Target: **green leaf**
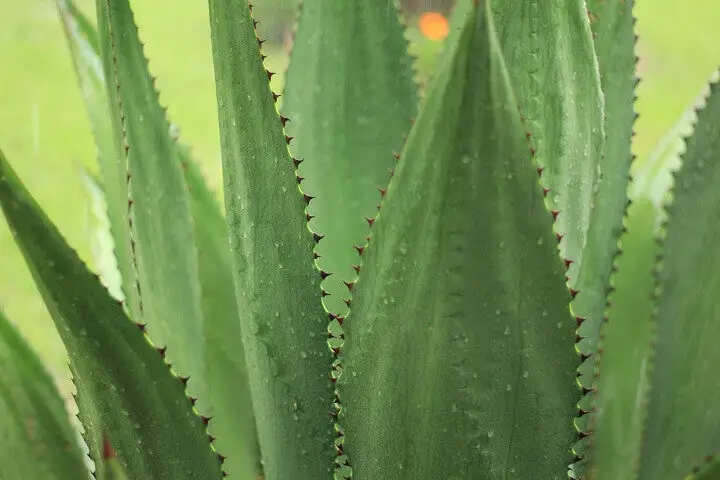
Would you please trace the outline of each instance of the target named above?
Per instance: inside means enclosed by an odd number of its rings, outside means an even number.
[[[99,54],[99,42],[96,30],[89,21],[77,8],[72,0],[56,0],[59,13],[90,122],[95,143],[97,147],[98,161],[106,195],[107,213],[111,232],[114,239],[113,250],[121,276],[123,298],[129,302],[130,312],[139,311],[138,299],[135,293],[135,270],[133,266],[130,241],[130,227],[128,219],[128,205],[129,197],[127,181],[127,168],[123,157],[115,154],[113,126],[105,86],[102,60]]]
[[[200,286],[198,280],[198,262],[189,196],[176,145],[169,133],[169,127],[147,68],[147,61],[137,35],[137,29],[127,0],[97,0],[98,21],[104,70],[113,124],[116,157],[127,169],[126,177],[120,181],[125,184],[131,201],[126,218],[130,226],[130,240],[133,277],[138,285],[132,291],[133,301],[129,301],[132,318],[138,322],[147,322],[149,335],[157,344],[170,346],[170,360],[179,374],[194,376],[188,387],[192,395],[205,393],[204,364],[203,317]],[[128,269],[120,268],[124,275]]]
[[[666,134],[647,160],[637,167],[630,188],[632,203],[628,209],[624,220],[627,230],[620,239],[624,253],[615,261],[616,272],[611,281],[613,287],[606,314],[610,323],[603,326],[602,352],[597,396],[591,394],[594,406],[600,413],[597,422],[592,422],[593,464],[594,478],[622,479],[624,475],[637,475],[647,403],[645,399],[648,393],[648,383],[651,330],[652,294],[655,289],[653,271],[660,249],[655,240],[661,233],[661,227],[666,218],[664,206],[672,184],[673,173],[680,165],[679,153],[685,147],[681,135],[691,133],[695,114],[691,109]],[[581,368],[587,374],[579,379],[585,388],[593,388],[593,370],[587,371],[587,366],[596,364],[594,357],[585,362]],[[617,442],[615,438],[624,438],[624,442]]]
[[[636,63],[633,6],[633,0],[588,0],[588,6],[591,26],[598,60],[605,103],[605,147],[603,160],[596,159],[601,173],[594,194],[586,245],[582,254],[582,264],[574,284],[580,292],[572,306],[574,313],[585,318],[579,332],[583,340],[579,346],[585,354],[595,353],[607,295],[607,288],[612,270],[613,258],[618,250],[618,239],[622,230],[622,219],[627,203],[627,192],[630,165],[634,157],[631,150],[634,120],[637,116],[632,108],[635,98],[635,88],[638,82],[635,72]]]
[[[112,299],[96,277],[87,269],[25,189],[4,157],[0,154],[0,203],[19,247],[23,254],[69,354],[70,362],[78,392],[77,399],[91,455],[96,460],[101,458],[99,450],[104,433],[116,449],[121,465],[130,478],[167,479],[190,478],[221,478],[220,462],[208,444],[203,421],[195,414],[182,382],[171,373],[161,354],[152,348],[142,330],[126,317],[120,304]]]
[[[364,252],[353,308],[347,320],[341,395],[344,417],[340,420],[347,433],[344,442],[356,479],[432,479],[559,478],[565,475],[575,434],[572,424],[578,393],[574,381],[577,358],[573,346],[575,323],[568,311],[569,296],[563,280],[564,267],[558,257],[551,216],[545,206],[497,39],[489,7],[474,4],[457,42],[449,50],[412,132],[373,228],[372,239]]]
[[[714,214],[720,201],[720,191],[717,187],[720,178],[720,83],[715,83],[704,107],[699,111],[694,133],[688,140],[682,166],[676,176],[673,193],[674,201],[668,208],[668,220],[657,281],[660,294],[656,304],[656,337],[651,379],[652,392],[649,400],[640,478],[658,480],[681,478],[690,466],[701,464],[704,457],[720,450],[720,409],[716,406],[720,394],[720,380],[715,370],[720,361],[716,340],[720,335],[720,315],[716,300],[720,292],[720,250],[717,246],[717,239],[720,234],[720,217]]]
[[[611,280],[613,288],[608,300],[607,321],[603,327],[600,341],[601,355],[598,361],[598,376],[595,380],[594,411],[591,426],[592,433],[589,471],[593,480],[631,480],[636,478],[639,463],[646,416],[647,397],[649,386],[649,368],[653,330],[651,321],[653,306],[652,296],[655,288],[653,272],[660,249],[654,240],[658,229],[658,220],[655,206],[645,197],[634,198],[626,217],[627,231],[619,241],[624,252],[618,256],[615,263],[617,270]],[[593,356],[588,362],[596,360]]]
[[[605,171],[603,159],[604,133],[604,112],[599,70],[584,0],[557,0],[535,1],[495,0],[493,4],[501,43],[520,108],[526,119],[525,124],[536,152],[536,161],[544,167],[544,181],[552,207],[560,211],[554,228],[564,236],[560,245],[563,258],[573,262],[568,271],[569,285],[580,292],[574,303],[575,315],[584,316],[589,313],[583,309],[585,290],[581,280],[586,251],[591,252],[589,277],[597,264],[609,270],[614,246],[604,223],[615,226],[621,217],[613,210],[598,231],[589,232],[591,218],[603,212],[594,213],[593,205],[600,193],[598,181]],[[618,185],[614,176],[601,195],[619,195],[622,200],[624,184]],[[604,304],[606,282],[602,282],[598,306]],[[626,162],[624,157],[612,162]],[[594,299],[598,294],[588,291]],[[608,254],[602,246],[610,248]]]
[[[319,267],[334,274],[323,282],[324,289],[332,295],[322,300],[330,311],[342,315],[348,311],[343,299],[349,293],[342,281],[351,281],[357,276],[351,267],[356,261],[353,245],[362,245],[369,230],[366,217],[373,218],[380,195],[378,189],[387,185],[390,169],[396,164],[392,152],[399,152],[403,145],[402,134],[408,133],[417,110],[417,98],[407,46],[393,0],[367,0],[360,2],[321,0],[303,4],[284,90],[283,114],[288,117],[287,134],[295,138],[290,147],[294,155],[305,160],[298,169],[298,174],[305,179],[302,184],[303,192],[316,197],[307,210],[314,218],[310,224],[312,229],[326,236],[316,247]]]
[[[179,153],[178,160],[182,166],[189,193],[197,246],[199,277],[202,290],[202,308],[205,319],[204,330],[206,344],[204,377],[207,381],[209,390],[199,401],[205,413],[216,420],[210,426],[211,433],[218,438],[216,445],[219,451],[232,454],[224,465],[230,475],[248,476],[249,466],[259,462],[247,377],[235,296],[225,220],[213,193],[209,189],[187,147],[176,143]],[[90,114],[99,150],[101,171],[111,186],[116,184],[112,176],[115,159],[112,143],[112,133],[100,56],[94,40],[97,36],[94,29],[69,0],[59,3],[81,87],[86,94],[86,106]],[[127,226],[127,187],[121,195],[115,194],[104,199],[109,203],[120,201],[121,209],[109,209],[108,216],[122,226]],[[107,239],[101,238],[106,230],[100,228],[94,238],[104,241],[98,247],[104,247],[99,259],[101,265],[110,267],[101,269],[103,280],[115,278],[110,263],[115,259],[108,254]],[[104,212],[100,211],[103,200],[99,187],[87,177],[96,217],[102,222]],[[115,244],[125,245],[127,231],[110,228],[115,235]],[[125,262],[125,278],[134,279],[132,264]],[[177,142],[176,133],[171,125],[170,137]],[[123,164],[122,170],[123,186],[125,179],[125,168]],[[116,279],[105,284],[116,287]]]
[[[190,151],[179,144],[185,175],[190,193],[198,250],[199,272],[202,289],[206,349],[205,375],[208,386],[208,415],[215,419],[209,426],[210,433],[217,437],[216,448],[229,456],[224,466],[229,475],[243,479],[252,477],[254,473],[260,473],[259,454],[243,346],[240,320],[233,281],[232,262],[229,248],[226,221],[214,196],[207,186],[200,170],[190,155]]]
[[[71,424],[63,401],[52,379],[37,356],[0,310],[0,435],[3,447],[0,451],[0,478],[12,479],[33,478],[52,480],[82,479],[88,475],[77,441],[79,436]]]
[[[280,120],[263,66],[247,2],[229,0],[209,0],[210,22],[217,92],[228,230],[235,271],[235,284],[253,403],[265,474],[268,479],[316,480],[331,477],[333,449],[329,413],[333,402],[329,375],[332,359],[327,344],[328,315],[320,301],[321,274],[313,264],[314,243],[304,215],[305,201],[300,191]]]

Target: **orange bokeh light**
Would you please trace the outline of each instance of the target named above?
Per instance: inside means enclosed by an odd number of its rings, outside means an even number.
[[[449,34],[449,23],[447,18],[442,14],[435,12],[424,12],[419,19],[419,27],[422,34],[429,39],[436,41],[442,40]]]

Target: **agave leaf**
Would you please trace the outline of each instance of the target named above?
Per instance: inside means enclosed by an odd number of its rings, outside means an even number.
[[[564,268],[558,256],[551,217],[545,206],[496,36],[489,6],[483,1],[473,5],[457,42],[450,48],[413,129],[373,227],[372,239],[362,255],[363,261],[352,311],[347,320],[342,396],[345,448],[357,479],[516,478],[558,478],[566,473],[574,431],[571,422],[578,394],[574,382],[577,358],[572,346],[575,324],[568,310],[569,295],[563,281]]]
[[[138,298],[135,294],[135,273],[132,262],[130,239],[130,227],[128,219],[128,203],[127,168],[122,156],[115,154],[113,126],[105,86],[102,60],[99,54],[99,42],[96,30],[89,21],[77,8],[72,0],[56,0],[59,13],[89,118],[94,140],[97,147],[98,161],[106,195],[107,213],[114,242],[113,249],[122,284],[122,297],[128,301],[131,313],[139,311]]]
[[[701,464],[705,456],[720,450],[720,411],[717,407],[717,400],[720,396],[720,380],[714,370],[720,362],[720,353],[714,340],[720,336],[720,316],[716,299],[720,293],[720,278],[717,273],[720,266],[720,250],[717,246],[717,239],[720,234],[720,218],[716,215],[720,192],[717,188],[720,177],[720,84],[715,83],[704,107],[699,111],[694,133],[688,140],[682,166],[675,178],[672,206],[668,206],[668,217],[657,284],[660,293],[656,303],[656,338],[650,383],[654,392],[649,399],[640,478],[658,480],[681,478],[690,466]]]
[[[116,449],[121,465],[130,478],[174,479],[183,478],[221,478],[220,462],[208,444],[204,423],[194,412],[190,401],[185,395],[183,383],[171,373],[162,356],[152,348],[143,332],[126,317],[120,304],[112,299],[96,277],[87,269],[25,189],[4,157],[0,154],[0,203],[17,243],[25,258],[68,352],[77,390],[78,407],[82,413],[86,439],[93,459],[101,459],[99,450],[104,434]]]
[[[210,19],[217,92],[228,230],[235,269],[235,281],[253,403],[265,474],[268,479],[316,480],[331,477],[332,457],[332,437],[329,418],[332,396],[329,374],[332,357],[327,345],[328,316],[320,301],[322,275],[313,264],[314,240],[307,226],[304,210],[309,197],[301,194],[280,120],[263,66],[248,4],[231,0],[209,0]]]
[[[348,310],[342,299],[349,293],[342,281],[352,281],[356,275],[351,267],[356,259],[352,246],[363,244],[369,229],[364,217],[373,218],[380,198],[379,187],[387,185],[388,171],[395,163],[392,153],[401,151],[403,143],[402,134],[408,133],[417,110],[417,96],[406,42],[393,0],[368,0],[360,2],[340,2],[333,0],[323,0],[303,3],[284,89],[283,114],[291,119],[287,126],[287,134],[295,138],[290,146],[294,155],[305,160],[298,169],[298,174],[306,179],[302,183],[303,192],[316,197],[307,210],[314,218],[310,224],[312,229],[326,235],[316,248],[319,267],[334,274],[323,282],[324,289],[332,295],[322,300],[330,311],[342,315]]]
[[[114,142],[117,161],[127,167],[126,176],[120,179],[127,189],[131,203],[124,219],[130,224],[132,269],[121,268],[122,272],[132,271],[137,286],[125,297],[133,296],[135,300],[129,302],[132,318],[138,322],[147,322],[149,335],[157,344],[170,346],[170,359],[179,375],[194,375],[188,389],[193,396],[207,392],[203,376],[204,364],[203,317],[200,286],[198,280],[198,262],[189,196],[176,145],[169,133],[169,127],[149,73],[128,0],[97,0],[97,8],[101,50],[114,134]],[[110,179],[105,179],[109,193]]]
[[[621,479],[625,475],[636,475],[638,466],[645,417],[646,401],[637,401],[647,396],[651,331],[652,294],[655,288],[652,273],[660,248],[654,240],[661,232],[661,227],[666,218],[664,206],[672,184],[673,173],[680,165],[679,155],[684,146],[682,135],[691,133],[695,114],[690,109],[666,134],[646,161],[637,166],[630,188],[632,203],[627,210],[624,222],[627,228],[620,241],[624,252],[615,262],[616,272],[611,282],[613,286],[606,315],[611,322],[603,327],[602,352],[597,395],[589,394],[599,414],[597,422],[591,421],[593,453],[593,478]],[[595,364],[594,357],[584,363],[582,369],[587,374],[578,378],[585,388],[593,388],[593,369],[587,370],[586,365]],[[624,442],[617,442],[615,438],[625,438]]]
[[[612,269],[613,259],[618,250],[617,240],[622,230],[622,219],[627,203],[628,174],[633,157],[631,150],[634,120],[637,116],[633,110],[636,86],[638,81],[635,75],[636,58],[634,50],[636,38],[634,33],[633,0],[588,0],[588,6],[591,26],[598,60],[605,103],[605,132],[606,136],[604,157],[600,165],[601,173],[594,195],[587,240],[582,256],[582,264],[575,282],[576,287],[580,292],[572,306],[575,313],[585,318],[579,332],[583,339],[580,348],[587,354],[595,352],[606,301],[607,287]]]
[[[602,162],[604,141],[603,100],[597,61],[584,0],[554,0],[538,1],[494,0],[493,4],[500,40],[521,111],[524,115],[538,163],[544,167],[545,186],[550,189],[551,206],[560,212],[555,227],[564,237],[561,246],[562,257],[573,262],[568,272],[570,286],[585,295],[580,281],[586,243],[590,243],[599,259],[593,258],[587,261],[609,268],[614,246],[609,246],[609,255],[602,247],[611,242],[605,227],[589,236],[588,232],[599,185],[598,181],[605,168]],[[617,194],[622,198],[625,179],[617,186],[614,176],[603,195]],[[616,226],[620,213],[612,211],[607,223]],[[599,305],[604,304],[604,281],[601,286]],[[575,314],[582,316],[588,313],[575,307]],[[612,159],[624,166],[626,158]],[[583,300],[578,296],[576,302],[582,305]]]
[[[3,447],[0,451],[0,478],[12,479],[29,478],[40,478],[50,480],[82,479],[90,475],[84,464],[82,453],[78,446],[76,430],[71,426],[64,403],[53,381],[37,356],[0,310],[0,420],[0,436],[3,440]]]
[[[594,480],[631,480],[636,478],[645,423],[651,349],[654,281],[653,271],[660,249],[653,239],[657,233],[657,212],[654,205],[645,197],[634,198],[626,217],[627,231],[620,240],[623,251],[616,260],[617,273],[611,278],[613,290],[609,297],[607,315],[608,321],[603,327],[600,342],[602,353],[598,361],[598,376],[595,380],[594,411],[591,427],[590,477]]]
[[[216,420],[210,426],[210,432],[218,438],[216,445],[219,451],[231,454],[224,466],[230,475],[246,476],[250,466],[259,462],[250,397],[240,331],[239,316],[237,310],[225,221],[214,194],[208,187],[198,166],[186,146],[176,143],[182,168],[189,191],[197,248],[199,276],[202,292],[202,307],[205,320],[205,370],[203,375],[207,380],[209,390],[200,401],[205,413]],[[87,110],[90,114],[99,150],[106,153],[100,155],[100,166],[105,178],[112,174],[115,160],[112,144],[112,133],[100,55],[96,45],[97,34],[89,22],[74,6],[70,0],[60,0],[59,5],[81,87],[85,94]],[[109,203],[120,201],[121,209],[108,209],[108,216],[120,225],[127,226],[127,200],[122,200],[127,190],[126,186],[121,194],[104,198]],[[127,230],[111,228],[117,245],[126,243]],[[135,278],[132,269],[126,268],[125,278]],[[172,131],[167,134],[176,142],[175,135]],[[122,176],[124,185],[125,169],[123,165]],[[89,185],[93,192],[97,186]],[[126,262],[125,267],[133,266]]]
[[[209,414],[215,418],[208,429],[217,439],[216,448],[229,456],[224,466],[228,473],[241,479],[252,478],[252,474],[259,470],[259,455],[243,347],[240,321],[233,282],[232,261],[229,248],[226,221],[214,196],[207,186],[200,170],[185,147],[179,145],[186,178],[190,192],[198,248],[200,281],[203,291],[203,311],[205,315],[205,340],[208,347],[205,353],[205,375],[208,384]]]

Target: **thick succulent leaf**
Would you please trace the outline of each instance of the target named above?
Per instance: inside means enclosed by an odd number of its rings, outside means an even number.
[[[135,293],[135,270],[132,262],[130,238],[130,226],[128,218],[128,199],[127,168],[123,157],[115,154],[114,136],[110,110],[106,94],[102,60],[99,54],[99,42],[96,30],[77,8],[72,0],[56,0],[59,13],[90,122],[96,146],[107,207],[107,215],[114,241],[113,250],[121,276],[123,298],[129,302],[131,312],[139,311],[138,299]],[[116,293],[114,289],[110,291]]]
[[[200,170],[185,147],[179,146],[190,193],[198,248],[200,281],[203,295],[203,311],[205,315],[204,331],[207,348],[205,354],[205,375],[208,386],[208,401],[210,405],[206,413],[215,419],[209,426],[209,432],[217,438],[215,445],[218,451],[228,456],[223,468],[231,475],[241,479],[250,478],[259,464],[259,451],[254,423],[239,316],[232,274],[232,260],[229,249],[226,221],[214,196],[207,186]]]
[[[652,334],[653,295],[655,284],[653,272],[660,249],[654,240],[658,227],[656,207],[646,198],[640,197],[629,207],[626,220],[627,230],[620,241],[623,252],[616,259],[616,273],[611,279],[613,290],[608,299],[607,322],[603,327],[600,341],[601,355],[597,365],[599,376],[595,379],[594,414],[591,424],[590,478],[597,480],[630,480],[636,478],[639,463],[647,402]]]
[[[332,466],[332,436],[329,415],[333,395],[329,375],[332,357],[327,345],[328,315],[320,301],[321,274],[313,264],[314,241],[304,217],[305,200],[300,191],[280,120],[263,66],[248,4],[231,0],[209,0],[215,70],[229,240],[235,268],[234,276],[253,404],[266,477],[270,479],[316,480],[330,477]]]
[[[573,346],[575,323],[568,310],[569,296],[563,280],[564,268],[558,256],[552,220],[545,206],[488,8],[481,2],[472,7],[457,43],[450,48],[412,132],[373,228],[372,239],[365,251],[353,307],[347,321],[342,395],[345,448],[357,479],[559,478],[565,475],[574,438],[572,419],[579,393],[574,381],[577,358]]]
[[[142,330],[126,317],[120,304],[112,299],[96,277],[85,266],[24,188],[4,157],[0,157],[0,203],[16,241],[25,258],[68,352],[78,392],[77,401],[84,418],[85,438],[95,459],[102,458],[98,451],[105,434],[115,448],[123,468],[130,478],[167,479],[190,478],[221,478],[220,463],[208,443],[203,420],[194,413],[190,400],[185,395],[183,383],[171,373],[163,358],[149,343]]]
[[[588,232],[600,176],[604,142],[603,103],[597,59],[584,0],[547,0],[541,1],[493,0],[500,40],[521,111],[524,115],[538,163],[544,167],[544,184],[550,191],[548,196],[553,207],[560,212],[554,228],[564,236],[561,245],[562,257],[573,262],[568,272],[571,287],[577,290],[581,286],[579,282],[586,244],[591,241]],[[592,244],[597,241],[597,254],[609,261],[613,254],[605,255],[600,246],[609,244],[607,234],[593,234]],[[622,197],[624,187],[615,185],[613,180],[604,195],[616,193]],[[611,223],[620,220],[614,211]],[[604,288],[600,293],[600,302],[604,303]],[[579,316],[588,312],[576,311]],[[626,162],[623,158],[615,162]]]
[[[605,103],[605,144],[604,157],[600,166],[600,175],[594,195],[587,240],[582,255],[582,263],[574,284],[580,292],[571,306],[576,314],[586,318],[579,332],[582,337],[581,348],[584,353],[594,353],[596,349],[614,257],[618,250],[618,241],[622,228],[622,218],[627,202],[627,192],[630,165],[633,158],[631,148],[635,115],[633,108],[637,80],[635,74],[636,58],[634,50],[636,37],[634,33],[633,0],[588,0],[590,21],[598,60]]]
[[[113,122],[116,158],[128,169],[124,181],[131,201],[126,218],[130,225],[132,273],[137,287],[125,295],[136,299],[129,302],[132,318],[138,322],[147,322],[149,335],[157,344],[170,346],[170,358],[178,374],[194,376],[188,387],[192,395],[206,393],[203,375],[204,351],[201,289],[198,280],[198,263],[189,197],[176,145],[169,133],[169,127],[149,73],[128,0],[97,0],[98,22],[107,93]],[[109,196],[111,179],[105,179]],[[120,267],[124,275],[128,269]]]
[[[317,197],[307,210],[315,217],[309,225],[325,237],[316,248],[320,268],[333,274],[323,282],[324,289],[332,295],[323,299],[328,310],[343,315],[347,309],[343,299],[349,293],[342,281],[352,281],[356,275],[351,266],[357,261],[353,246],[363,244],[369,228],[365,218],[375,216],[380,198],[378,187],[386,185],[395,160],[392,154],[401,150],[403,143],[402,134],[408,132],[417,109],[416,89],[412,76],[411,61],[393,0],[368,0],[360,2],[340,2],[333,0],[320,0],[303,4],[284,89],[283,114],[288,117],[287,134],[295,138],[290,146],[294,155],[304,160],[297,173],[306,179],[301,186],[307,194]]]
[[[247,475],[247,468],[258,461],[255,433],[237,310],[225,221],[213,193],[208,188],[199,168],[186,147],[178,143],[179,157],[190,193],[191,209],[196,238],[200,284],[202,289],[202,307],[205,318],[204,328],[206,345],[204,376],[207,380],[209,391],[199,400],[204,412],[216,420],[210,425],[210,432],[218,438],[216,445],[220,452],[230,455],[224,466],[230,475]],[[97,35],[94,29],[69,0],[61,0],[59,4],[81,87],[86,97],[86,104],[95,133],[95,140],[101,153],[99,161],[107,185],[119,185],[113,178],[115,159],[112,143],[112,134],[100,54],[96,44]],[[103,203],[108,202],[108,215],[112,225],[120,225],[119,229],[111,228],[116,245],[126,243],[127,209],[126,166],[122,165],[122,193],[103,196],[99,185],[90,177],[86,177],[95,216],[100,222],[104,222]],[[117,293],[117,276],[111,264],[113,260],[104,228],[98,228],[93,238],[97,238],[97,257],[101,270],[101,277],[113,294]],[[125,268],[125,278],[135,279],[130,262],[119,261]],[[110,208],[113,202],[120,204],[121,208]],[[115,248],[115,254],[122,259],[121,253]],[[172,126],[170,136],[176,141]]]
[[[720,217],[717,213],[720,202],[720,191],[717,187],[720,180],[720,84],[714,83],[704,108],[699,113],[694,133],[688,140],[682,166],[675,178],[672,205],[668,207],[668,220],[657,282],[660,294],[656,304],[656,337],[651,379],[652,392],[649,399],[640,478],[658,480],[681,478],[690,466],[700,464],[705,456],[720,450],[720,412],[717,401],[720,396],[720,380],[715,370],[720,361],[720,354],[715,341],[720,335],[720,312],[717,308],[717,299],[720,294],[720,250],[717,246],[717,239],[720,234]]]
[[[9,479],[34,478],[52,480],[81,479],[88,476],[75,429],[71,425],[64,403],[52,379],[35,353],[0,310],[0,438],[3,446],[0,450],[0,478]]]

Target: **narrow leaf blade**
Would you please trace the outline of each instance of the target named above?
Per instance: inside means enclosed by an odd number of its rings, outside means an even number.
[[[386,186],[395,160],[392,153],[402,150],[402,134],[408,132],[417,109],[417,98],[407,46],[393,0],[369,0],[361,2],[338,2],[334,0],[322,0],[303,4],[284,89],[283,115],[290,118],[286,132],[292,137],[291,150],[295,156],[304,160],[297,173],[305,179],[301,186],[307,194],[317,197],[307,210],[315,217],[309,225],[325,237],[316,248],[319,267],[334,274],[323,282],[324,289],[331,295],[323,300],[329,310],[342,315],[348,310],[342,299],[349,295],[343,281],[353,281],[356,275],[351,266],[357,261],[352,246],[362,245],[369,229],[366,219],[374,217],[381,197],[378,188]]]
[[[474,3],[456,43],[450,50],[413,129],[373,228],[372,239],[365,251],[354,307],[348,318],[341,393],[345,447],[356,479],[519,478],[551,478],[565,476],[575,432],[571,422],[579,393],[574,383],[577,358],[573,348],[575,323],[568,312],[568,297],[550,216],[545,205],[495,34],[490,9],[481,2]]]
[[[169,126],[150,75],[128,0],[97,0],[98,25],[106,86],[114,132],[113,136],[117,161],[126,167],[125,182],[129,197],[127,220],[132,238],[124,239],[130,241],[133,278],[137,285],[131,292],[136,301],[129,302],[132,318],[137,322],[147,322],[149,335],[157,344],[170,346],[171,361],[179,374],[194,377],[189,386],[191,393],[201,395],[207,391],[203,375],[204,356],[203,319],[196,247],[189,197],[176,145],[169,133]]]
[[[84,418],[85,437],[94,460],[102,457],[99,451],[105,433],[116,450],[122,466],[131,478],[173,479],[184,478],[222,478],[220,463],[209,445],[203,423],[195,413],[180,381],[172,375],[162,356],[152,348],[143,332],[126,317],[120,304],[112,299],[96,277],[87,269],[25,189],[4,157],[0,153],[0,203],[18,245],[24,256],[70,356],[70,362],[78,392],[77,401]]]
[[[202,304],[205,317],[204,332],[207,348],[205,352],[205,375],[208,386],[208,414],[214,418],[209,430],[217,439],[215,445],[217,450],[229,456],[223,466],[228,473],[242,479],[251,478],[253,473],[260,473],[259,454],[242,339],[241,327],[233,280],[232,261],[229,248],[226,221],[213,194],[209,189],[198,166],[193,160],[188,149],[179,145],[185,175],[190,193],[198,250],[199,277],[202,290]]]
[[[209,5],[225,188],[225,198],[230,246],[233,255],[235,284],[253,403],[265,474],[268,479],[316,480],[331,477],[333,449],[329,413],[333,401],[329,373],[332,359],[327,343],[328,316],[320,301],[321,274],[313,264],[313,238],[308,229],[304,213],[305,203],[300,192],[280,120],[263,66],[248,4],[231,0],[210,0]]]
[[[573,303],[573,310],[585,319],[579,332],[583,339],[580,348],[587,354],[595,352],[606,299],[606,290],[612,269],[613,258],[618,250],[617,241],[622,230],[622,219],[627,203],[627,193],[630,167],[633,157],[631,149],[634,123],[636,116],[634,111],[635,87],[638,82],[635,71],[636,64],[633,8],[634,2],[630,0],[588,0],[588,7],[591,25],[599,65],[601,85],[605,103],[604,118],[605,139],[604,156],[599,164],[601,174],[594,195],[589,228],[581,266],[576,282],[576,288],[581,292]]]
[[[139,311],[138,299],[135,293],[135,270],[132,262],[128,203],[127,168],[122,157],[115,152],[113,125],[111,119],[111,113],[105,88],[105,80],[97,32],[90,22],[77,8],[73,0],[56,0],[58,11],[71,55],[75,72],[79,83],[98,153],[98,163],[103,181],[111,232],[114,240],[113,250],[121,276],[123,297],[128,302],[131,313]]]
[[[653,294],[655,287],[653,272],[660,249],[653,239],[658,232],[658,219],[656,207],[646,197],[636,197],[628,210],[626,219],[627,231],[620,240],[623,251],[616,260],[617,273],[611,278],[613,290],[608,299],[607,321],[603,327],[600,342],[600,359],[593,357],[589,361],[598,361],[594,388],[592,429],[589,473],[592,480],[631,480],[636,478],[639,466],[646,415],[652,335]]]

